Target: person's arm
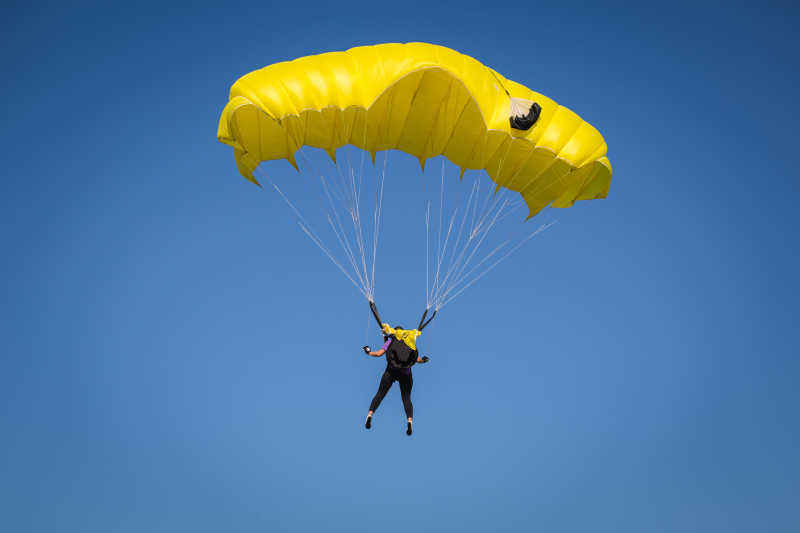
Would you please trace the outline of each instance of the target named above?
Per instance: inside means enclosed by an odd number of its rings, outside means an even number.
[[[364,346],[363,349],[367,355],[375,357],[379,357],[383,356],[386,352],[386,350],[391,342],[391,339],[388,339],[381,348],[375,351],[372,351],[369,346]]]
[[[416,362],[421,364],[429,362],[430,358],[427,356],[419,357],[419,355]]]

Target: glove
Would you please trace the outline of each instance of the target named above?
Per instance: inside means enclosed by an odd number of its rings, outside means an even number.
[[[421,359],[421,363],[426,363],[430,361],[430,358],[427,356],[423,356]]]
[[[371,350],[369,346],[363,346],[363,348],[362,348],[366,354],[369,354]]]

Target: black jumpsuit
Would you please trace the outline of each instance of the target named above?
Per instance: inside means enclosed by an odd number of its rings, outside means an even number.
[[[401,350],[407,348],[403,342],[395,339],[392,339],[386,351],[387,366],[381,378],[378,390],[371,403],[369,409],[374,412],[378,407],[395,380],[399,383],[403,405],[407,418],[413,418],[413,405],[411,399],[411,392],[413,384],[413,376],[410,368],[416,361],[417,355],[416,351],[411,352],[412,358],[408,366],[404,367],[397,361],[396,350],[391,349],[393,345]]]

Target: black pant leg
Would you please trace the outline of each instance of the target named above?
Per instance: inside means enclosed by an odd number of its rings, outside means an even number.
[[[401,392],[401,397],[407,418],[413,418],[413,405],[411,399],[411,392],[413,385],[413,377],[411,373],[410,374],[397,376]]]
[[[390,373],[387,369],[383,374],[380,382],[378,390],[371,403],[369,410],[373,411],[377,410],[377,409],[380,404],[393,383],[394,379]]]

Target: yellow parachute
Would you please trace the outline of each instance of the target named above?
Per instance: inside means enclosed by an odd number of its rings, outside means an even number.
[[[601,133],[569,109],[501,75],[472,58],[445,47],[422,43],[365,46],[277,63],[245,75],[234,84],[219,123],[218,140],[233,147],[237,165],[243,177],[258,184],[252,173],[261,162],[285,158],[297,168],[294,153],[304,145],[324,149],[335,160],[336,149],[349,144],[372,153],[373,161],[377,151],[396,149],[417,157],[424,169],[425,160],[442,154],[461,169],[484,169],[497,186],[520,192],[532,217],[546,206],[569,207],[576,201],[607,197],[613,170],[606,155],[607,147]]]

